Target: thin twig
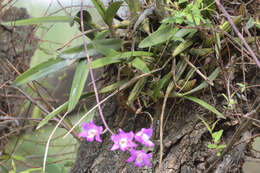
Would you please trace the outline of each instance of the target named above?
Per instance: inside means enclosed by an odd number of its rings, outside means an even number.
[[[224,14],[228,20],[235,32],[241,40],[249,52],[253,58],[258,67],[260,68],[260,63],[258,59],[253,51],[245,40],[241,33],[238,30],[231,18],[227,11],[225,9],[219,1],[220,0],[215,0],[217,4],[220,8],[221,10]]]
[[[91,63],[91,60],[89,56],[88,51],[86,40],[84,34],[83,36],[84,31],[83,14],[83,0],[81,0],[80,16],[80,20],[82,35],[83,42],[84,46],[85,54],[87,58],[88,62],[89,70],[92,82],[94,91],[95,93],[96,99],[97,105],[98,103],[98,108],[100,115],[100,116],[102,120],[104,125],[108,131],[112,134],[114,134],[110,128],[108,126],[105,120],[101,106],[99,103],[100,103],[99,97],[96,85],[93,71]]]

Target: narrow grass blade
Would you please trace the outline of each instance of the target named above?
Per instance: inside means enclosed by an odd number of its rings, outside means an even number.
[[[29,69],[21,75],[17,77],[15,81],[12,83],[15,85],[21,85],[27,83],[45,76],[49,74],[57,71],[61,69],[74,63],[76,61],[74,60],[65,60],[61,58],[57,58],[55,59],[51,59],[40,64],[34,67]]]
[[[62,111],[67,109],[68,105],[68,102],[65,102],[65,103],[61,105],[54,110],[49,114],[42,120],[41,121],[38,125],[36,129],[38,129],[42,127],[43,126],[48,123],[48,121],[54,117],[56,115]]]
[[[226,119],[223,114],[219,112],[219,111],[215,109],[216,108],[210,105],[204,101],[195,97],[189,96],[185,96],[183,97],[194,102],[209,110],[217,115],[218,118],[221,118]]]
[[[44,17],[32,18],[19,20],[15,21],[6,22],[2,22],[3,25],[12,26],[18,26],[34,24],[49,23],[67,22],[68,22],[72,21],[70,16],[46,16]]]
[[[83,90],[86,80],[87,79],[89,70],[87,58],[83,60],[79,61],[74,75],[72,84],[70,93],[68,109],[68,112],[72,111],[75,107],[78,102],[83,91]]]

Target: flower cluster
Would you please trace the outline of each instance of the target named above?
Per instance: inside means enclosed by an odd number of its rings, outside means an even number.
[[[154,143],[150,140],[153,131],[152,126],[149,129],[143,128],[135,134],[131,131],[127,133],[120,129],[118,134],[112,134],[111,139],[114,143],[111,149],[110,150],[112,151],[120,149],[120,150],[125,151],[129,151],[131,155],[126,161],[127,162],[131,162],[135,161],[133,166],[142,167],[144,164],[148,166],[152,166],[150,162],[149,161],[152,156],[152,153],[147,154],[144,150],[135,150],[134,148],[138,146],[133,140],[134,140],[142,144],[147,147],[154,147]],[[83,130],[79,135],[79,137],[83,137],[87,139],[86,140],[90,142],[94,141],[94,139],[98,142],[102,142],[100,135],[103,131],[103,127],[95,125],[93,121],[90,121],[88,124],[84,122],[83,125]]]

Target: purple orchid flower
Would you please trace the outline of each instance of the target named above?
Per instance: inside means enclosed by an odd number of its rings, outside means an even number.
[[[117,135],[113,135],[112,134],[111,139],[114,143],[114,144],[111,149],[111,151],[112,151],[116,150],[120,148],[123,152],[124,151],[128,150],[128,148],[136,147],[138,145],[136,144],[132,141],[134,137],[134,133],[132,131],[128,133],[126,133],[121,129],[119,129],[119,134]]]
[[[149,129],[143,128],[135,134],[135,140],[140,143],[146,146],[147,147],[154,147],[154,143],[149,139],[153,136],[152,135],[153,130],[152,125]]]
[[[128,162],[128,163],[133,161],[135,160],[134,166],[141,167],[144,165],[142,164],[148,165],[146,166],[150,167],[152,166],[150,162],[149,163],[149,159],[152,157],[152,153],[147,154],[143,151],[145,150],[137,150],[131,149],[130,152],[131,156],[125,161]]]
[[[94,139],[94,137],[97,142],[102,142],[101,138],[100,137],[101,132],[103,131],[103,127],[102,126],[98,126],[94,124],[93,120],[91,120],[88,125],[86,122],[83,122],[83,131],[77,136],[86,138],[87,141],[92,142]]]

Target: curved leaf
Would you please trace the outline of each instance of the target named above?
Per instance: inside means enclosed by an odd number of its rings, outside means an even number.
[[[130,52],[118,53],[117,55],[105,57],[94,60],[91,64],[93,69],[103,67],[103,66],[115,63],[121,62],[121,61],[130,59],[131,57],[138,56],[152,56],[153,54],[149,52],[141,51],[128,51]]]
[[[117,2],[112,2],[110,3],[108,8],[107,9],[105,13],[105,17],[104,19],[105,23],[109,26],[111,25],[116,14],[121,5],[122,5],[123,1],[115,1]]]
[[[128,4],[129,10],[130,8],[131,18],[133,18],[138,14],[136,13],[140,12],[141,6],[141,4],[139,0],[123,0]]]
[[[15,85],[19,85],[27,83],[45,76],[49,74],[57,71],[61,69],[74,63],[76,61],[74,60],[65,60],[61,58],[54,58],[56,59],[51,59],[40,64],[34,67],[29,69],[21,75],[17,77],[15,81],[12,83]]]
[[[165,42],[172,37],[174,33],[177,32],[178,28],[174,28],[170,25],[165,25],[164,27],[160,28],[156,31],[154,32],[139,43],[138,47],[141,48],[151,47],[152,46]]]
[[[112,39],[96,39],[92,41],[93,42],[87,44],[88,51],[88,55],[91,57],[92,56],[96,56],[101,54],[108,55],[112,48],[114,50],[119,50],[121,47],[122,42],[120,39],[116,39],[110,38]],[[64,51],[59,55],[61,58],[68,59],[79,59],[84,58],[86,57],[85,53],[84,44],[80,45]]]
[[[25,19],[14,21],[6,22],[2,22],[3,25],[14,26],[12,25],[17,26],[28,25],[33,24],[50,23],[65,22],[69,22],[71,21],[71,17],[69,16],[44,16],[46,17],[41,17]]]
[[[132,66],[133,66],[138,69],[144,73],[146,73],[150,72],[150,71],[145,62],[139,58],[138,57],[136,58],[131,62]]]
[[[195,97],[189,96],[184,96],[184,98],[185,98],[199,104],[200,105],[205,108],[216,114],[218,117],[218,118],[222,118],[225,119],[224,115],[217,110],[212,106],[202,100]]]

